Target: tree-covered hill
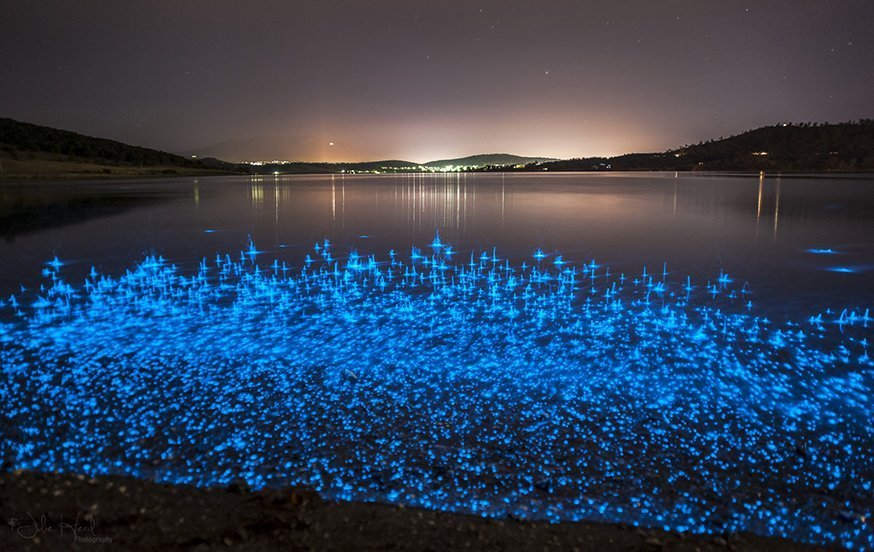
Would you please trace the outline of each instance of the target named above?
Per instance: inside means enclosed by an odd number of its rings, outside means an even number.
[[[240,167],[217,160],[199,160],[152,149],[124,144],[116,141],[88,136],[69,131],[21,122],[6,118],[0,118],[0,178],[70,178],[113,177],[229,174],[240,171]]]
[[[647,170],[770,171],[810,172],[833,171],[874,171],[874,120],[864,119],[859,121],[835,124],[785,123],[763,127],[734,136],[688,145],[661,153],[647,153],[627,154],[610,158],[597,157],[574,159],[546,163],[530,169],[565,170]]]
[[[6,118],[0,118],[0,147],[8,154],[13,156],[20,152],[37,152],[71,156],[83,159],[105,161],[124,164],[151,165],[167,165],[198,166],[197,161],[162,151],[129,145],[111,140],[91,137],[73,132],[21,122]]]

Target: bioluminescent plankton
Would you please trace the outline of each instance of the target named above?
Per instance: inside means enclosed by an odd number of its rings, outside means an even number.
[[[271,259],[252,244],[241,252],[206,258],[189,274],[159,256],[148,256],[119,276],[93,272],[82,282],[65,282],[63,261],[55,258],[46,265],[44,286],[2,298],[0,313],[4,454],[16,468],[137,476],[165,482],[220,486],[241,478],[253,487],[309,484],[330,498],[388,502],[485,515],[554,520],[603,520],[695,532],[747,531],[857,549],[873,547],[874,362],[868,352],[872,320],[866,305],[844,305],[796,319],[771,319],[757,311],[748,289],[724,273],[708,283],[660,269],[618,274],[592,260],[581,264],[539,248],[517,265],[494,249],[462,253],[437,235],[429,245],[380,257],[359,251],[337,252],[326,239],[295,266]]]

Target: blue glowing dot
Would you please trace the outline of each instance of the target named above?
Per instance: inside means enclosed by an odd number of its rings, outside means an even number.
[[[51,267],[56,271],[58,271],[65,264],[61,260],[60,261],[56,255],[52,260],[45,264]]]
[[[293,261],[264,260],[252,241],[239,255],[219,253],[183,270],[159,256],[148,256],[116,276],[92,269],[83,284],[66,283],[56,268],[47,272],[45,284],[0,300],[0,366],[6,421],[16,430],[4,436],[16,468],[129,475],[171,483],[211,486],[242,480],[254,488],[295,484],[310,485],[330,499],[381,501],[494,517],[517,516],[542,520],[599,520],[698,532],[749,531],[823,545],[872,549],[874,540],[851,516],[838,520],[823,503],[838,504],[852,514],[862,510],[871,492],[870,420],[874,418],[874,362],[867,353],[872,320],[867,305],[822,308],[798,318],[767,318],[724,273],[696,289],[689,277],[667,273],[616,276],[593,261],[577,265],[556,253],[554,264],[537,248],[533,265],[499,257],[495,248],[465,252],[453,263],[446,242],[411,248],[409,256],[390,250],[388,260],[359,250],[333,252],[327,239]]]

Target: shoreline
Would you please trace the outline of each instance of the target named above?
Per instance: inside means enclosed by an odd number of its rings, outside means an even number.
[[[322,499],[315,491],[299,488],[289,488],[254,491],[237,484],[224,488],[198,488],[194,486],[161,484],[125,476],[102,476],[95,478],[79,475],[20,471],[0,473],[0,503],[6,527],[0,532],[0,550],[60,549],[106,549],[145,550],[168,549],[315,550],[575,550],[586,551],[613,550],[727,550],[760,551],[830,550],[775,537],[765,537],[749,534],[685,534],[619,524],[584,522],[553,523],[512,519],[498,519],[374,503],[334,502]]]
[[[101,181],[113,180],[174,178],[187,177],[236,176],[248,176],[241,173],[207,170],[194,170],[190,171],[170,169],[174,172],[168,172],[164,169],[156,169],[152,171],[145,170],[137,172],[113,172],[109,173],[99,172],[80,172],[37,174],[24,174],[20,173],[0,175],[0,183],[42,182],[53,181],[60,181],[64,182],[96,180]]]
[[[64,182],[165,179],[195,177],[236,177],[262,180],[312,176],[375,177],[460,174],[471,175],[536,175],[540,176],[567,175],[615,176],[616,175],[655,174],[726,178],[806,179],[827,178],[847,180],[872,178],[874,171],[794,172],[763,171],[765,172],[718,171],[631,170],[599,171],[496,171],[478,170],[447,172],[420,171],[371,173],[367,172],[353,173],[325,172],[251,173],[233,172],[205,169],[201,170],[171,169],[155,168],[129,172],[111,172],[91,171],[56,173],[10,173],[0,174],[0,183]]]

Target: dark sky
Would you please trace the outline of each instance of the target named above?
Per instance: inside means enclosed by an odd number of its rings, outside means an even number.
[[[231,159],[280,157],[317,160],[399,158],[420,161],[486,152],[565,157],[656,151],[782,121],[837,121],[874,117],[874,0],[707,1],[427,1],[401,0],[225,1],[141,0],[76,2],[0,0],[0,115],[175,152],[193,151],[220,144],[211,150]]]

